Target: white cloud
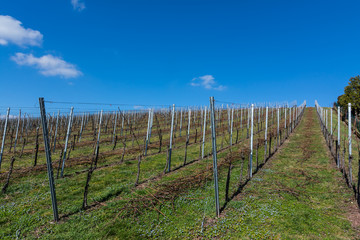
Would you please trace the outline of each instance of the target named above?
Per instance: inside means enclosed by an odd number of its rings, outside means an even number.
[[[85,9],[85,3],[81,1],[83,0],[71,0],[71,4],[73,5],[74,10],[81,11]]]
[[[205,75],[195,78],[193,78],[191,83],[190,84],[191,86],[198,87],[202,87],[209,90],[213,90],[222,91],[226,89],[226,86],[220,85],[219,86],[212,75]]]
[[[29,28],[26,29],[23,27],[21,22],[10,16],[0,15],[0,45],[7,45],[11,43],[24,47],[25,46],[39,46],[42,44],[43,36],[39,31],[33,30]]]
[[[219,91],[222,91],[227,89],[227,87],[222,85],[219,85],[219,86],[212,89]]]
[[[75,65],[68,63],[60,58],[54,56],[49,54],[38,58],[33,56],[32,54],[16,53],[15,56],[11,56],[11,60],[15,61],[19,65],[32,66],[39,70],[40,73],[45,76],[58,76],[66,78],[74,78],[82,75],[82,72],[78,70]]]

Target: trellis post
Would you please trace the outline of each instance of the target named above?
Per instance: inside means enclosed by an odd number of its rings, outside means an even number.
[[[59,120],[60,110],[58,110],[58,112],[56,122],[55,132],[54,137],[54,142],[53,151],[55,154],[56,146],[56,141],[58,129]]]
[[[71,107],[69,119],[67,133],[66,137],[64,150],[63,155],[62,167],[61,172],[61,177],[63,177],[64,169],[65,165],[65,161],[67,153],[68,140],[71,132],[71,127],[73,112],[73,107]]]
[[[43,133],[44,143],[46,156],[47,166],[48,177],[49,179],[50,190],[52,205],[54,220],[56,222],[59,220],[57,203],[56,196],[55,186],[54,181],[52,165],[51,156],[50,144],[49,142],[47,125],[45,107],[44,102],[44,98],[39,98],[40,110],[41,118]]]
[[[348,141],[349,139],[348,143],[349,159],[349,183],[351,186],[352,182],[352,146],[351,129],[351,124],[352,126],[351,119],[351,103],[348,103]]]
[[[218,179],[217,162],[217,152],[216,139],[215,120],[214,100],[214,97],[210,97],[211,120],[212,143],[213,161],[213,170],[214,178],[215,198],[215,203],[216,211],[216,215],[218,218],[220,214],[219,199]]]
[[[265,135],[264,139],[265,149],[264,158],[264,162],[265,162],[267,154],[267,140],[268,124],[268,107],[266,107],[266,113],[265,128]]]
[[[18,136],[18,132],[20,124],[21,116],[21,108],[19,111],[18,121],[17,124],[16,133],[14,145],[14,153],[16,152],[16,148]]]
[[[252,177],[252,168],[253,152],[253,130],[254,114],[254,104],[251,104],[251,125],[250,142],[250,154],[249,171],[249,175],[251,179]]]
[[[205,105],[204,116],[203,130],[203,134],[202,149],[202,160],[204,157],[205,141],[206,127],[207,110],[207,108]]]
[[[171,125],[170,140],[169,148],[168,152],[169,150],[168,159],[168,172],[172,171],[171,170],[171,160],[172,146],[173,132],[174,122],[175,108],[175,104],[173,104],[172,109]]]
[[[2,159],[4,148],[5,141],[7,128],[9,116],[10,110],[10,108],[8,108],[7,111],[5,122],[3,134],[1,149],[0,154],[0,168],[1,170],[1,165]]]
[[[337,166],[339,169],[340,165],[340,131],[341,133],[340,128],[340,106],[338,106],[338,117],[337,115],[338,119],[338,141],[337,143],[338,147],[337,162]]]

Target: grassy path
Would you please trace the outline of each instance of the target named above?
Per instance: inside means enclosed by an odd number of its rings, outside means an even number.
[[[235,198],[228,205],[221,218],[207,225],[203,236],[207,238],[214,237],[229,239],[262,239],[266,238],[275,239],[360,239],[358,222],[360,218],[359,211],[353,198],[351,190],[347,188],[339,172],[334,166],[319,127],[319,122],[314,108],[308,108],[300,125],[290,139],[262,171],[256,175],[242,193]]]

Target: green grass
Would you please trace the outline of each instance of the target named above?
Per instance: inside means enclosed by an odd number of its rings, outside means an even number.
[[[353,157],[351,166],[352,168],[352,182],[353,186],[358,187],[359,172],[360,146],[360,141],[358,137],[353,133],[352,134],[352,155]],[[344,162],[345,166],[344,166],[347,176],[349,173],[349,147],[348,130],[348,126],[345,122],[340,120],[340,134],[341,140],[340,145],[341,159],[344,158]],[[333,132],[333,139],[336,140],[338,139],[338,127],[337,114],[333,109],[333,120],[332,118],[333,125],[333,129],[335,129]],[[328,110],[328,128],[330,132],[330,108],[324,108]],[[352,125],[352,131],[354,131],[354,127]],[[346,151],[344,155],[344,146]]]
[[[163,201],[158,206],[162,214],[153,209],[142,209],[142,214],[135,217],[125,215],[122,209],[139,196],[148,196],[155,193],[159,187],[176,181],[186,176],[194,176],[202,170],[207,169],[212,165],[212,158],[207,158],[163,176],[155,181],[149,181],[144,188],[133,188],[137,170],[136,161],[126,161],[122,164],[102,168],[95,171],[90,183],[89,204],[98,204],[97,206],[86,211],[81,210],[83,192],[86,174],[73,174],[85,168],[87,164],[77,165],[66,168],[66,173],[71,175],[63,179],[56,180],[56,186],[60,215],[71,214],[58,224],[51,224],[52,213],[46,172],[30,172],[25,176],[12,179],[6,195],[1,195],[2,201],[0,208],[0,234],[1,238],[25,237],[29,239],[39,237],[51,239],[83,239],[108,237],[119,238],[192,238],[194,234],[199,236],[203,235],[201,226],[204,219],[210,219],[214,217],[213,183],[211,179],[202,182],[199,187],[188,188],[171,201]],[[149,156],[142,160],[140,182],[160,175],[165,167],[166,155],[163,151],[161,154]],[[237,190],[240,180],[240,159],[234,159],[230,183],[230,195]],[[225,191],[227,168],[225,164],[219,171],[219,182],[221,206],[225,203]],[[184,149],[180,147],[173,149],[172,168],[182,165]],[[199,157],[199,142],[188,147],[188,157],[189,161]],[[114,155],[99,160],[99,166],[119,162],[119,155]],[[72,157],[88,155],[92,150],[88,147],[77,148],[72,153]],[[229,150],[219,153],[219,163],[224,162]],[[100,152],[112,149],[112,144],[101,144]],[[208,133],[205,153],[210,152],[210,139]],[[247,158],[244,164],[242,183],[247,172]],[[259,161],[263,160],[264,150],[262,146],[259,150]],[[248,144],[248,139],[233,148],[236,152],[239,147]],[[228,135],[224,140],[219,135],[218,148],[222,140],[226,147]],[[23,159],[23,163],[31,164],[31,155]],[[246,135],[246,128],[240,132],[240,139],[244,139]],[[137,154],[129,154],[126,159],[133,158]],[[42,156],[40,163],[44,163],[44,157]],[[262,132],[255,136],[261,138]],[[198,133],[198,140],[203,136]],[[235,144],[235,133],[232,140]],[[256,165],[254,156],[254,169]],[[59,159],[55,154],[54,158]]]

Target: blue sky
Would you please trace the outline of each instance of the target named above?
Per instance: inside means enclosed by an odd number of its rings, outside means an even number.
[[[193,105],[207,104],[210,96],[223,101],[242,103],[287,101],[297,100],[299,104],[306,99],[311,106],[316,98],[324,107],[337,99],[347,84],[350,77],[358,75],[360,67],[359,29],[360,23],[358,16],[360,1],[314,1],[269,1],[161,0],[124,0],[120,1],[70,0],[2,0],[0,11],[0,54],[0,76],[1,82],[0,107],[11,106],[15,107],[36,106],[40,95],[48,100],[82,102],[96,102],[138,104],[162,104]]]

